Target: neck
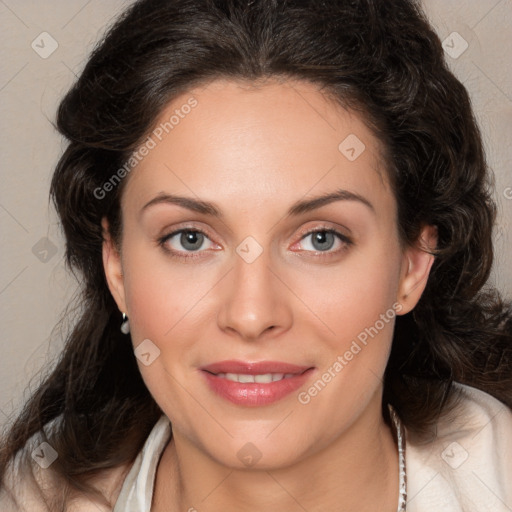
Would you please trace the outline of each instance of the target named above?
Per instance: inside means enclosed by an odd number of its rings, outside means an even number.
[[[153,499],[152,512],[180,510],[210,512],[221,510],[244,510],[250,512],[265,510],[270,512],[286,510],[316,512],[331,510],[347,512],[361,512],[378,510],[395,512],[398,501],[398,454],[392,431],[381,416],[380,396],[375,400],[351,426],[324,448],[290,466],[273,470],[235,469],[221,465],[207,456],[178,432],[174,433],[163,454],[158,468]]]

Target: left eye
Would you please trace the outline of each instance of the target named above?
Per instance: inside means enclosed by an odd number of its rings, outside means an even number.
[[[337,239],[341,244],[341,249],[351,244],[351,240],[344,235],[333,229],[319,229],[308,232],[300,240],[306,240],[311,237],[310,245],[312,248],[308,250],[319,252],[336,252],[338,250],[330,251]]]

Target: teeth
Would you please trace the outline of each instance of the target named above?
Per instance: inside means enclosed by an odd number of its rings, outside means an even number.
[[[273,377],[272,374],[264,374],[262,375],[255,375],[254,378],[254,382],[259,383],[269,383],[273,381]]]
[[[284,378],[289,378],[295,375],[291,373],[286,374],[280,373],[272,373],[253,375],[244,374],[226,373],[219,373],[216,377],[224,378],[235,382],[246,383],[269,383],[281,380]]]

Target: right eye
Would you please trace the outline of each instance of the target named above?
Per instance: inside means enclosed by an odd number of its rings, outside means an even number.
[[[173,257],[190,258],[201,257],[194,255],[186,255],[187,252],[204,252],[200,250],[206,240],[210,238],[202,231],[196,228],[183,228],[172,232],[160,238],[158,241],[162,248]],[[180,245],[184,250],[180,249]]]

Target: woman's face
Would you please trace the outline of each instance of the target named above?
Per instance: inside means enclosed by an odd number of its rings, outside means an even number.
[[[256,89],[240,83],[219,80],[176,98],[161,114],[149,139],[139,149],[140,162],[129,174],[122,199],[123,232],[120,257],[108,239],[104,246],[104,263],[110,288],[121,311],[128,314],[139,367],[148,389],[172,423],[175,438],[186,441],[221,464],[240,468],[254,463],[267,468],[287,465],[325,448],[362,418],[380,418],[382,378],[390,351],[395,315],[411,311],[422,293],[433,257],[415,248],[401,249],[398,238],[396,202],[388,183],[378,141],[358,116],[328,102],[315,86],[304,82],[270,83]],[[335,201],[314,199],[339,193]]]

